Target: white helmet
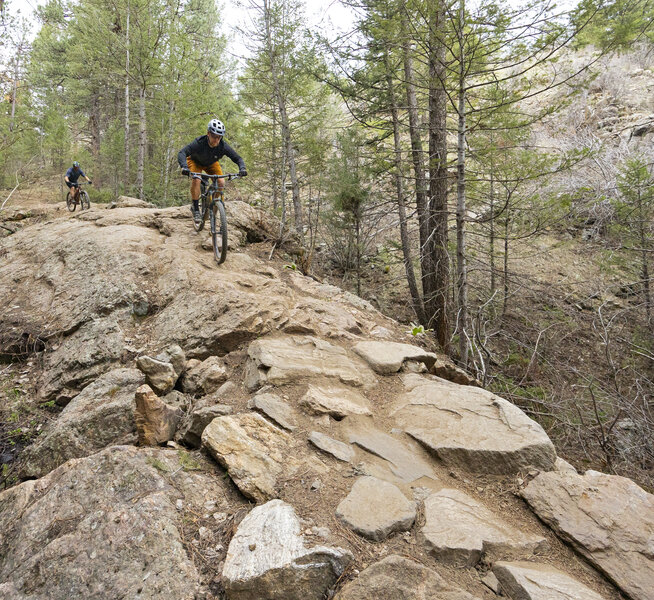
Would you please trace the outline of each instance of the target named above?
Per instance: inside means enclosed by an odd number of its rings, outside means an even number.
[[[225,126],[220,120],[216,119],[212,119],[208,125],[208,132],[218,135],[223,136],[225,135]]]

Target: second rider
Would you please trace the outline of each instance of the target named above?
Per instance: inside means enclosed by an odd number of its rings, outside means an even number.
[[[222,175],[223,171],[218,161],[226,154],[239,168],[239,176],[246,177],[247,171],[243,158],[230,146],[224,141],[225,127],[219,119],[212,119],[208,125],[207,134],[197,138],[179,151],[178,156],[178,162],[184,174],[193,173],[200,174],[204,172],[210,175]],[[201,191],[201,179],[191,178],[191,194],[192,204],[191,208],[195,222],[199,222],[201,218],[199,207],[199,202]],[[218,179],[218,186],[221,191],[224,187],[224,179]]]

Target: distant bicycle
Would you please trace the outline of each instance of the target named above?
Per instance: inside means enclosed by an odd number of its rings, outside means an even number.
[[[72,183],[72,187],[79,187],[78,199],[75,199],[71,189],[67,194],[66,199],[66,203],[67,207],[70,212],[74,212],[79,203],[81,210],[90,209],[90,201],[88,193],[79,186],[90,184],[90,182],[78,182],[73,184]]]
[[[200,221],[194,224],[195,231],[199,232],[204,228],[207,212],[210,218],[210,226],[214,256],[216,261],[221,264],[225,261],[228,243],[227,222],[224,201],[224,191],[219,189],[217,183],[218,179],[232,180],[242,176],[237,173],[214,175],[192,173],[187,169],[183,169],[182,174],[201,180],[201,188]],[[211,185],[206,184],[211,179]]]

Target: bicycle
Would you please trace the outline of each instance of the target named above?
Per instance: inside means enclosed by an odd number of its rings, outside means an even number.
[[[77,201],[73,196],[71,188],[67,194],[66,199],[66,203],[67,207],[70,212],[74,212],[76,210],[77,204],[80,204],[80,209],[82,210],[90,208],[90,201],[88,193],[80,188]],[[78,187],[85,184],[89,184],[91,182],[78,182],[72,185]]]
[[[212,242],[214,257],[218,264],[222,264],[225,260],[227,251],[228,240],[226,215],[224,201],[224,191],[218,188],[217,179],[223,179],[232,180],[240,177],[239,173],[230,173],[222,175],[213,175],[192,173],[186,169],[182,169],[182,175],[191,176],[195,179],[200,179],[201,183],[200,213],[201,217],[199,222],[194,222],[194,228],[199,233],[204,227],[207,214],[209,212]],[[207,180],[211,180],[211,184],[207,185]]]

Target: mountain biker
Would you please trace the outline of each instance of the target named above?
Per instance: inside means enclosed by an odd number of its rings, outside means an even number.
[[[212,175],[223,175],[223,170],[217,161],[226,155],[239,167],[239,176],[244,177],[248,174],[244,161],[236,151],[224,141],[225,127],[219,119],[213,119],[208,123],[207,134],[197,138],[178,152],[178,162],[184,175],[190,172],[199,174],[203,172]],[[200,179],[192,178],[190,191],[192,202],[191,209],[195,222],[199,223],[201,217],[199,207],[199,202],[201,191]],[[224,189],[224,179],[219,179],[217,185],[220,190]]]
[[[66,184],[71,190],[73,197],[74,201],[77,202],[79,198],[79,188],[77,181],[80,176],[84,177],[90,184],[92,184],[91,180],[85,175],[80,166],[78,161],[74,161],[73,166],[68,169],[65,175],[65,180]]]

